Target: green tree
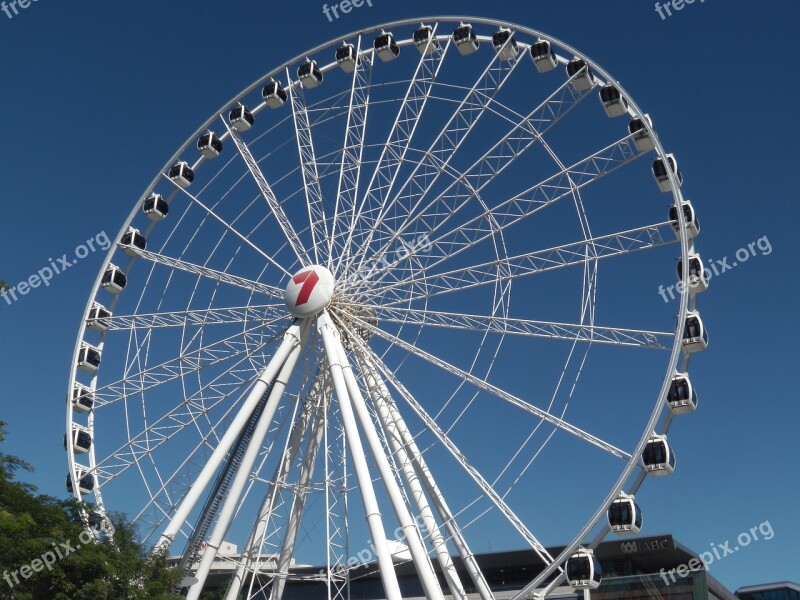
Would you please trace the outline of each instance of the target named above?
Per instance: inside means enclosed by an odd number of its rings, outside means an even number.
[[[111,519],[114,529],[113,542],[104,535],[96,542],[84,528],[80,516],[85,508],[76,503],[38,494],[33,486],[14,480],[18,472],[32,470],[29,464],[17,457],[0,453],[0,598],[11,600],[169,600],[180,598],[172,593],[181,577],[180,573],[168,566],[164,555],[151,556],[137,540],[135,530],[122,515],[113,515]],[[5,440],[5,423],[0,420],[0,443]]]

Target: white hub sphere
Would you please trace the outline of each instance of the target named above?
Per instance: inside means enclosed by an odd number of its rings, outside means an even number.
[[[318,265],[313,265],[304,268],[297,272],[290,280],[284,292],[284,301],[289,312],[294,316],[300,318],[308,318],[314,316],[327,307],[332,298],[335,286],[335,281],[331,272],[325,267]]]

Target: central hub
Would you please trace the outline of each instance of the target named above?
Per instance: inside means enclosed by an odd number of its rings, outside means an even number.
[[[300,318],[308,318],[317,314],[328,306],[333,296],[335,285],[334,277],[328,269],[319,265],[311,265],[300,270],[291,278],[284,292],[284,298],[287,309],[294,316]]]

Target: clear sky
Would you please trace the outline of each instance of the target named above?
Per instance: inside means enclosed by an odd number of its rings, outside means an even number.
[[[0,17],[0,188],[3,210],[0,244],[0,278],[15,284],[90,238],[104,246],[103,232],[113,239],[135,201],[166,160],[215,109],[265,72],[309,48],[359,28],[406,17],[456,13],[507,19],[548,33],[583,51],[611,72],[654,118],[664,147],[678,156],[686,183],[684,193],[696,203],[702,222],[701,250],[704,257],[733,257],[737,250],[766,236],[772,249],[715,278],[700,304],[712,337],[709,351],[692,359],[692,377],[702,396],[698,413],[678,421],[669,437],[678,448],[679,468],[671,478],[646,484],[640,495],[648,534],[668,532],[698,553],[769,521],[775,537],[752,544],[712,565],[711,572],[730,588],[782,579],[800,580],[795,546],[800,530],[796,450],[800,372],[794,335],[798,335],[795,229],[799,219],[793,135],[799,131],[796,109],[799,7],[795,3],[698,0],[662,18],[651,2],[562,0],[558,2],[476,1],[393,2],[378,0],[330,21],[318,1],[291,2],[183,0],[94,3],[39,0]],[[9,441],[4,451],[20,455],[37,467],[30,480],[46,493],[64,496],[64,396],[79,318],[104,254],[96,252],[10,306],[0,300],[0,327],[3,387],[0,417],[9,423]]]

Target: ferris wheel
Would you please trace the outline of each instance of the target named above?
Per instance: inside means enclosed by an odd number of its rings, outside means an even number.
[[[492,548],[530,548],[545,566],[515,597],[546,593],[565,580],[578,590],[598,587],[601,569],[591,550],[608,534],[639,533],[643,516],[633,496],[647,476],[672,473],[676,457],[666,435],[674,415],[693,412],[698,399],[687,372],[689,356],[709,343],[695,300],[709,282],[694,243],[700,227],[693,205],[682,196],[677,158],[663,150],[650,119],[605,70],[570,46],[526,27],[484,18],[435,17],[394,22],[329,41],[267,73],[209,118],[154,177],[124,223],[91,291],[74,350],[66,414],[67,488],[95,516],[121,510],[131,517],[146,545],[167,550],[190,575],[188,598],[197,598],[210,571],[225,564],[232,581],[226,598],[280,598],[287,587],[316,580],[331,598],[345,598],[354,573],[377,572],[389,600],[402,598],[395,565],[411,560],[427,599],[494,595],[474,555]],[[299,564],[322,567],[317,573],[297,575]],[[557,556],[547,549],[567,543]],[[219,551],[225,541],[237,551]]]

